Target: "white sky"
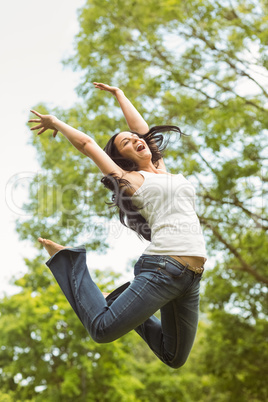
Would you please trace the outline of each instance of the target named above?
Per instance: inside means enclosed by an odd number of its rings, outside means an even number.
[[[0,234],[1,256],[0,279],[0,293],[6,292],[10,293],[15,290],[7,283],[14,274],[17,278],[27,271],[22,257],[33,258],[37,252],[30,243],[19,241],[15,228],[15,219],[22,213],[21,206],[27,199],[27,191],[18,186],[20,191],[15,190],[14,183],[19,177],[19,183],[27,183],[39,169],[34,148],[26,143],[31,135],[26,125],[30,109],[39,102],[46,102],[51,106],[70,107],[77,99],[74,89],[79,81],[78,74],[62,67],[61,60],[71,54],[74,36],[78,29],[76,10],[86,2],[82,0],[48,0],[44,2],[33,0],[12,0],[0,3],[0,99],[1,133],[0,162],[1,171],[0,180],[1,195],[0,202],[1,230]],[[111,240],[113,248],[106,257],[102,256],[98,257],[90,253],[89,257],[91,266],[101,268],[110,267],[117,271],[123,271],[128,260],[137,256],[143,251],[145,245],[138,240],[135,235],[124,234],[123,238]]]

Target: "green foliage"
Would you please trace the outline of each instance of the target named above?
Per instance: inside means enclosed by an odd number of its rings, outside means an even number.
[[[203,340],[201,361],[208,362],[205,366],[207,374],[214,378],[214,385],[218,392],[225,394],[225,400],[246,402],[249,401],[264,401],[268,399],[267,382],[267,361],[268,355],[267,342],[268,324],[266,320],[258,319],[252,323],[232,314],[227,314],[221,310],[215,310],[210,317],[214,325],[207,328],[206,334],[207,339]]]
[[[29,273],[18,282],[22,292],[1,302],[1,390],[5,399],[41,400],[134,401],[262,402],[267,399],[265,380],[267,376],[267,283],[267,207],[264,202],[267,191],[266,155],[268,118],[267,109],[267,13],[267,2],[260,0],[213,1],[209,0],[164,0],[160,2],[136,0],[88,0],[79,13],[80,31],[76,38],[75,57],[65,62],[84,73],[78,91],[82,102],[67,111],[59,109],[52,111],[60,118],[93,137],[103,147],[111,134],[127,128],[114,98],[93,88],[92,81],[100,81],[121,87],[150,124],[176,124],[191,136],[180,139],[171,136],[166,153],[167,165],[171,172],[183,172],[196,184],[198,199],[197,211],[204,228],[209,254],[218,258],[215,268],[205,274],[205,288],[201,307],[210,321],[200,327],[200,337],[186,367],[176,372],[159,363],[133,333],[110,345],[96,345],[92,343],[47,274],[42,273],[40,257],[32,262],[28,261]],[[35,177],[30,190],[30,203],[24,206],[32,216],[16,223],[21,239],[34,240],[41,235],[69,245],[82,241],[91,249],[104,250],[108,224],[113,212],[105,204],[109,197],[101,184],[97,168],[59,135],[53,140],[50,135],[33,136],[30,143],[36,148],[42,171]],[[48,112],[44,105],[38,105],[39,112]],[[37,385],[45,387],[43,392],[34,391]]]

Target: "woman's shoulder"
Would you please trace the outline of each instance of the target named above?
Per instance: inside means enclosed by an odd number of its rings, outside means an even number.
[[[128,181],[130,185],[130,187],[127,191],[129,195],[133,195],[137,190],[139,188],[140,188],[144,181],[145,177],[142,173],[139,173],[143,171],[132,171],[130,172],[124,172],[123,176],[122,177],[123,179]]]

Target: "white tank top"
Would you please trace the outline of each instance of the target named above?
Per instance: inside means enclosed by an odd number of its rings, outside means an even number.
[[[198,256],[207,258],[205,243],[200,223],[195,211],[195,190],[192,184],[181,174],[176,175],[166,174],[156,174],[144,171],[138,171],[144,178],[144,182],[132,197],[132,201],[135,206],[144,207],[138,211],[147,221],[151,229],[151,242],[144,252],[144,254],[150,254],[188,256]]]

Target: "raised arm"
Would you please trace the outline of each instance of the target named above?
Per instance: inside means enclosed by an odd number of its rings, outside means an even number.
[[[101,83],[94,82],[95,87],[101,90],[104,90],[113,94],[116,98],[121,108],[124,115],[129,128],[132,131],[134,131],[140,134],[146,134],[149,130],[148,125],[140,114],[134,106],[124,94],[122,90],[116,87],[112,87],[108,85]]]
[[[30,119],[28,123],[39,123],[31,128],[31,130],[38,130],[37,134],[39,135],[43,133],[49,129],[53,130],[53,136],[55,137],[59,131],[70,141],[72,145],[76,148],[82,153],[92,159],[102,172],[105,176],[110,173],[115,173],[121,176],[125,173],[99,146],[92,138],[80,131],[74,128],[63,122],[54,116],[48,115],[43,115],[37,112],[38,111],[30,110],[39,118]]]

